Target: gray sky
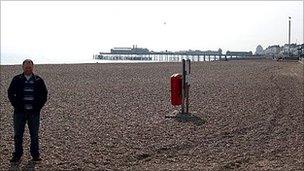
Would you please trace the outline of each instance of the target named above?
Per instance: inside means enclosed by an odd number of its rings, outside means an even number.
[[[63,2],[57,1],[1,1],[1,64],[19,62],[26,58],[33,58],[37,63],[79,61],[86,61],[92,59],[92,55],[101,51],[109,52],[112,47],[131,47],[135,44],[139,47],[144,47],[154,51],[169,50],[173,51],[180,50],[217,50],[221,47],[224,52],[228,50],[251,51],[255,52],[256,45],[261,44],[264,49],[270,45],[284,45],[288,40],[288,17],[292,17],[292,34],[291,39],[292,43],[303,43],[303,1],[189,1],[113,1],[67,1]]]

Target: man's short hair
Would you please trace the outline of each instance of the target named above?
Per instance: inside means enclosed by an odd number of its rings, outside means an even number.
[[[24,64],[28,63],[33,65],[33,61],[31,59],[27,59],[23,61],[23,65],[26,65]]]

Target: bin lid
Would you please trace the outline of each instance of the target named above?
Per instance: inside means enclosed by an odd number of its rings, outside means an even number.
[[[182,74],[180,73],[176,73],[172,75],[171,78],[174,77],[182,77]]]

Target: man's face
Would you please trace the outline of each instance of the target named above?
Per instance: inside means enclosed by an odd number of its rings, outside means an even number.
[[[33,64],[29,63],[25,63],[23,66],[23,70],[25,75],[31,75],[33,72]]]

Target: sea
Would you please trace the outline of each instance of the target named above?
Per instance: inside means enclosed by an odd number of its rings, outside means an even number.
[[[151,60],[147,61],[143,60],[113,60],[93,59],[83,59],[79,58],[75,59],[64,58],[58,59],[54,58],[50,59],[36,57],[32,58],[29,59],[32,59],[35,65],[38,64],[72,64],[91,63],[143,63],[162,62],[167,62],[169,61],[161,60]],[[0,61],[0,65],[21,65],[24,60],[28,58],[23,58],[19,57],[11,58],[5,57],[7,58],[1,58]],[[211,56],[210,61],[214,61],[214,58],[212,57]],[[210,60],[207,58],[206,56],[206,60]],[[218,59],[218,57],[215,58]],[[201,61],[203,60],[202,58]]]

